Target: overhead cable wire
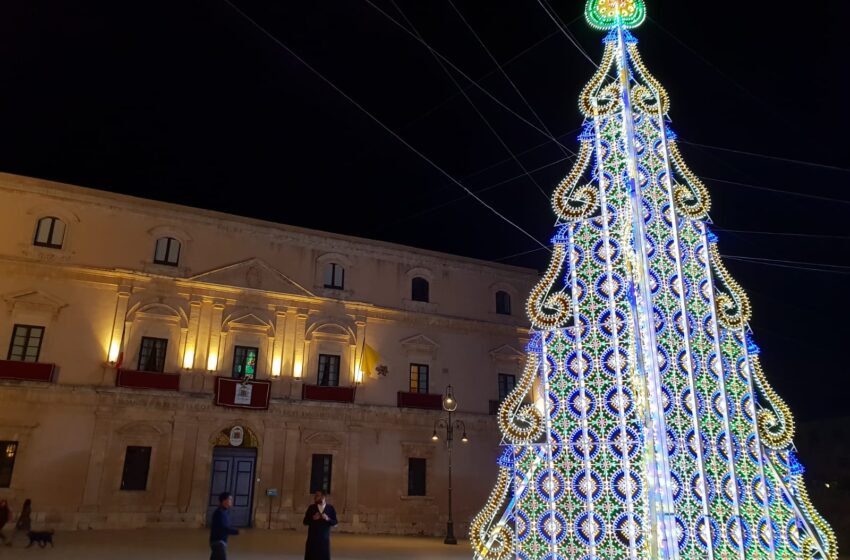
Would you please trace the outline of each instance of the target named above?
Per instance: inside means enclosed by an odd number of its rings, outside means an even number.
[[[733,181],[716,178],[702,177],[703,180],[707,182],[729,184],[762,191],[773,192],[785,195],[807,198],[844,204],[850,204],[850,200],[840,199],[835,198],[783,190]]]
[[[742,85],[722,71],[714,64],[704,57],[698,52],[660,24],[657,20],[647,16],[647,19],[655,25],[666,34],[718,74],[749,96],[753,100],[758,102],[760,106],[767,106],[768,104]]]
[[[559,34],[558,29],[542,38],[533,44],[513,56],[498,66],[498,70],[502,70],[519,58],[554,36]],[[402,130],[414,124],[420,120],[425,118],[438,109],[455,98],[459,93],[455,92],[417,117],[405,124],[401,129]],[[480,83],[497,72],[497,68],[486,73],[476,80],[475,83]],[[474,86],[471,83],[463,87],[464,91],[470,89]]]
[[[546,200],[550,199],[546,192],[529,172],[513,151],[507,144],[495,128],[478,108],[469,96],[442,61],[435,55],[433,51],[430,51],[434,59],[443,71],[449,78],[454,85],[501,145],[528,178],[537,188]],[[424,41],[424,38],[412,22],[394,0],[390,0],[391,3],[410,27],[410,28],[420,40]],[[554,138],[547,128],[547,133]]]
[[[826,269],[806,267],[769,262],[726,256],[725,258],[736,261],[752,264],[776,267],[790,269],[826,273],[846,275],[850,274],[850,270],[844,270]]]
[[[376,230],[377,231],[382,231],[389,228],[412,219],[417,218],[453,204],[467,199],[467,196],[460,196],[425,209],[420,210],[391,222]],[[526,176],[525,174],[519,174],[473,191],[477,194],[480,194],[516,180]],[[564,157],[531,170],[532,173],[539,171],[570,159],[569,157]]]
[[[539,247],[517,253],[516,253],[502,257],[493,259],[489,259],[495,262],[498,262],[522,256],[541,251],[542,249]]]
[[[772,160],[776,160],[799,165],[807,166],[829,170],[843,172],[850,172],[850,168],[846,168],[842,167],[794,159],[751,152],[729,148],[710,145],[693,142],[680,139],[679,142],[704,148],[722,151]]]
[[[553,8],[550,13],[551,8],[545,0],[538,0],[539,4],[561,32],[592,65],[597,68],[599,67],[596,61],[592,59],[584,49],[570,33]]]
[[[663,26],[656,20],[650,17],[646,18],[655,25],[662,31],[699,59],[718,74],[746,94],[753,100],[757,102],[759,107],[769,107],[769,105],[764,99],[757,96],[749,90],[725,73],[678,37]],[[778,160],[796,164],[837,171],[846,172],[850,172],[848,168],[774,156],[697,143],[680,140],[680,142],[691,144],[697,146],[767,159]],[[772,114],[776,114],[773,110]]]
[[[461,177],[460,180],[467,180],[482,174],[508,162],[512,162],[514,158],[510,157],[502,159]],[[525,176],[525,174],[519,174],[475,191],[477,193],[483,192],[510,182]],[[571,155],[567,157],[558,159],[533,169],[530,171],[533,173],[565,161],[570,161],[574,159]],[[532,152],[543,146],[548,145],[551,141],[547,140],[516,153],[518,157]],[[571,130],[557,136],[560,139],[580,131],[581,127],[575,129]],[[442,185],[444,187],[449,185]]]
[[[776,232],[764,231],[742,230],[731,229],[712,227],[712,231],[719,232],[717,231],[738,234],[746,234],[761,235],[794,237],[807,238],[829,239],[850,240],[850,236],[826,234],[796,233],[798,232]]]
[[[786,264],[782,262],[774,262],[773,260],[759,259],[726,255],[721,255],[724,259],[751,264],[775,267],[797,270],[815,272],[845,275],[850,274],[850,268],[843,269],[823,268],[815,268],[815,267]],[[542,249],[538,247],[533,249],[493,259],[494,262],[500,262],[538,252]]]
[[[551,135],[554,136],[543,120],[534,109],[505,70],[500,66],[498,61],[472,26],[456,6],[453,0],[447,0],[449,4],[482,48],[487,55],[496,66],[499,71],[522,101],[544,130]],[[566,149],[560,147],[564,154],[567,155]]]
[[[551,250],[531,234],[501,213],[473,192],[423,153],[408,142],[391,128],[369,111],[300,56],[293,50],[229,0],[222,0],[242,17],[279,46],[317,77],[348,101],[379,126],[436,170],[462,189],[494,214],[548,251]]]
[[[456,65],[438,51],[432,47],[409,30],[397,20],[370,0],[363,0],[370,6],[390,21],[441,59],[451,68],[486,96],[518,119],[530,127],[568,151],[571,155],[576,155],[576,153],[563,144],[557,139],[515,111],[493,95],[464,72]]]
[[[816,263],[804,261],[800,261],[777,259],[769,258],[755,257],[744,255],[728,255],[722,254],[721,257],[740,260],[748,260],[766,262],[770,262],[793,265],[801,265],[813,267],[820,267],[844,270],[850,271],[850,266],[825,263]]]

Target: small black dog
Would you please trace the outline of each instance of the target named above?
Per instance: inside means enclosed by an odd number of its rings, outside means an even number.
[[[48,543],[52,547],[54,547],[53,540],[54,530],[48,531],[29,531],[28,536],[30,541],[26,548],[31,547],[34,543],[38,544],[40,548],[45,548]]]

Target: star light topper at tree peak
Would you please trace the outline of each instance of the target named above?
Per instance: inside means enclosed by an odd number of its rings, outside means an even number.
[[[554,190],[552,204],[558,220],[549,266],[526,302],[532,329],[524,374],[500,407],[496,418],[507,448],[499,460],[497,482],[485,506],[470,525],[470,538],[478,560],[519,560],[793,559],[838,560],[834,533],[810,503],[793,447],[794,423],[791,411],[767,382],[748,324],[752,311],[748,297],[721,262],[717,237],[708,229],[710,200],[706,187],[686,165],[668,123],[669,97],[641,60],[635,37],[629,32],[646,18],[643,0],[589,0],[585,12],[590,26],[607,31],[600,66],[580,94],[579,107],[586,120],[573,169]]]
[[[620,25],[624,28],[634,28],[639,26],[644,20],[647,15],[644,0],[589,0],[586,6],[585,15],[588,22],[593,28],[605,30],[613,29]]]

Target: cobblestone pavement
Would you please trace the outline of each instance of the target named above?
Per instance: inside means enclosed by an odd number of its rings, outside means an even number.
[[[158,530],[95,531],[59,532],[54,535],[55,548],[41,549],[36,545],[29,549],[24,548],[29,541],[20,536],[12,549],[0,545],[0,559],[109,560],[137,560],[154,558],[164,560],[205,559],[209,557],[206,530]],[[332,560],[402,559],[425,560],[460,558],[471,560],[472,556],[467,541],[462,541],[456,546],[444,545],[441,539],[406,537],[333,534],[332,539]],[[228,560],[302,560],[305,532],[288,531],[243,530],[242,534],[231,538]]]

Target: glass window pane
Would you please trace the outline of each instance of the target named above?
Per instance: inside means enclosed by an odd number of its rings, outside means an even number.
[[[334,269],[335,265],[333,263],[329,263],[325,265],[324,274],[324,286],[332,286],[334,277]]]
[[[14,441],[0,441],[0,488],[9,488],[14,468],[15,461],[17,454],[17,450],[18,442]]]
[[[429,284],[427,280],[420,277],[412,279],[412,301],[429,302]]]
[[[179,261],[180,243],[177,239],[170,239],[168,255],[168,263],[176,265]]]
[[[156,241],[155,256],[155,262],[164,262],[166,257],[167,247],[167,238],[161,238]]]
[[[53,233],[50,242],[53,245],[61,246],[64,240],[65,224],[61,220],[55,219],[53,225]]]
[[[49,242],[50,228],[52,222],[52,218],[41,218],[37,224],[37,228],[35,241],[42,244],[46,244]]]
[[[149,469],[150,465],[151,447],[131,446],[127,446],[125,454],[125,459],[121,484],[121,490],[134,491],[141,491],[146,490]]]
[[[246,352],[245,369],[245,375],[254,376],[256,371],[257,356],[258,352],[257,349],[251,348]]]
[[[409,458],[408,477],[408,496],[426,496],[426,459],[422,458]]]
[[[334,272],[334,286],[341,288],[344,286],[344,268],[336,264]]]
[[[313,493],[318,490],[322,490],[326,493],[330,493],[331,489],[332,467],[332,455],[328,454],[313,454],[312,458],[310,484],[310,492]]]

